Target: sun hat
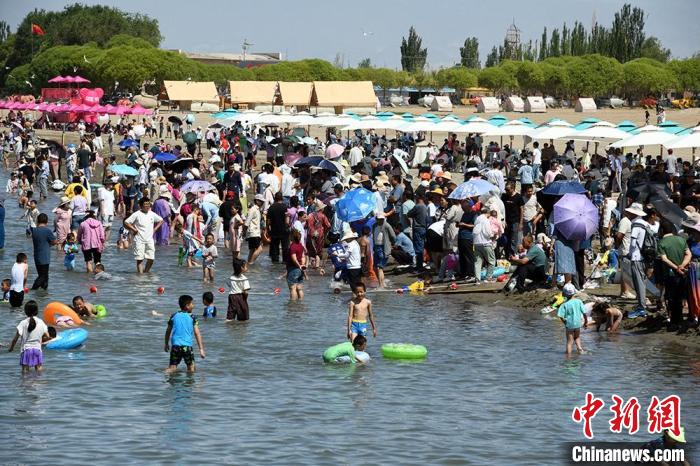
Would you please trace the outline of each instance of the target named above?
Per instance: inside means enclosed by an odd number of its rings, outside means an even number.
[[[666,434],[667,434],[669,438],[679,443],[686,443],[685,436],[685,432],[684,427],[680,427],[679,430],[680,431],[679,435],[675,435],[670,429],[666,430]]]
[[[68,204],[71,202],[71,199],[66,196],[62,196],[58,205],[60,206]]]
[[[438,187],[428,192],[431,194],[436,194],[434,195],[444,196],[444,193],[442,189]]]
[[[214,148],[213,148],[211,150],[210,148],[210,153],[213,154],[218,154],[218,149]]]
[[[376,178],[375,184],[378,185],[389,185],[390,183],[389,177],[384,173],[380,173]]]
[[[696,231],[696,232],[700,233],[700,222],[685,221],[681,223],[685,231],[686,230],[691,229]]]
[[[447,172],[443,172],[440,174],[438,174],[439,178],[440,176],[444,179],[447,180],[451,180],[452,178],[452,176],[450,172],[448,170]]]
[[[351,239],[355,239],[357,238],[357,234],[350,229],[349,229],[347,230],[346,230],[342,238],[341,237],[341,241],[345,241]]]
[[[646,214],[643,207],[640,203],[634,203],[629,206],[629,207],[625,209],[625,211],[639,216],[645,216]]]
[[[380,212],[376,214],[376,219],[378,220],[387,218],[384,212]]]
[[[265,197],[261,194],[256,194],[254,198],[255,201],[259,201],[264,203],[265,201]]]
[[[170,200],[172,199],[172,195],[169,190],[165,186],[161,186],[160,190],[159,191],[159,197],[163,197],[168,199]]]
[[[575,295],[577,291],[573,284],[569,283],[565,284],[562,290],[562,295],[567,298],[568,298]]]

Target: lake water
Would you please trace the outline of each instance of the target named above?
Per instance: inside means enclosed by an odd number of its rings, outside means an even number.
[[[162,347],[168,314],[177,311],[177,297],[184,293],[194,295],[200,315],[202,291],[214,291],[220,315],[225,315],[226,295],[216,292],[231,271],[229,255],[219,258],[216,285],[203,286],[200,271],[177,268],[177,246],[159,248],[153,274],[136,276],[131,251],[106,250],[103,261],[117,280],[97,283],[97,295],[89,295],[90,279],[83,273],[62,271],[62,256],[54,255],[49,292],[31,292],[27,298],[38,300],[42,309],[51,300],[68,302],[77,293],[108,308],[109,318],[92,323],[87,344],[77,351],[45,351],[45,373],[21,377],[17,352],[0,356],[0,464],[170,463],[175,464],[562,464],[561,443],[582,440],[581,426],[570,421],[572,407],[582,404],[586,390],[604,398],[606,406],[593,423],[596,440],[628,439],[608,432],[610,395],[637,396],[642,403],[641,430],[646,428],[645,411],[650,396],[681,395],[683,422],[689,439],[698,439],[700,354],[650,336],[583,334],[583,344],[592,354],[565,359],[562,325],[535,312],[507,310],[502,303],[479,307],[453,296],[409,296],[370,292],[378,322],[379,338],[370,340],[368,351],[374,358],[368,366],[324,365],[320,357],[325,347],[344,341],[348,295],[331,295],[326,278],[312,276],[304,303],[288,303],[282,266],[272,266],[266,256],[249,273],[254,294],[249,297],[251,321],[226,325],[221,318],[200,323],[208,358],[198,361],[198,373],[163,375],[168,358]],[[30,285],[35,276],[30,240],[25,239],[15,199],[7,199],[7,245],[0,258],[5,278],[18,251],[30,253]],[[426,361],[412,363],[383,360],[378,346],[391,341],[426,344],[430,351]],[[7,307],[0,322],[0,341],[8,344],[23,313],[9,311]],[[39,210],[50,211],[57,202],[54,197]],[[653,437],[645,433],[634,437],[644,441]],[[157,287],[165,286],[165,295],[158,296]],[[275,287],[283,288],[281,295],[272,294]],[[153,309],[165,316],[152,316]]]

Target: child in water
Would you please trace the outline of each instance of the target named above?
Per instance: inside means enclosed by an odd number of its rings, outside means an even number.
[[[123,224],[118,233],[117,248],[120,249],[128,249],[130,244],[130,232]]]
[[[619,309],[606,302],[601,302],[595,304],[592,310],[592,316],[595,321],[596,327],[596,331],[599,331],[600,327],[605,323],[605,331],[612,333],[617,332],[618,329],[623,317],[623,312]]]
[[[202,253],[203,282],[213,282],[215,274],[216,260],[218,256],[218,251],[213,234],[207,234],[205,238],[205,243],[201,250]]]
[[[21,307],[24,299],[24,290],[27,285],[28,267],[27,263],[28,261],[26,253],[18,253],[16,257],[16,261],[11,270],[11,281],[9,295],[9,303],[12,308],[17,308]]]
[[[351,342],[345,342],[330,347],[325,350],[323,354],[323,358],[325,362],[334,362],[338,358],[344,356],[350,357],[351,363],[362,363],[362,361],[357,359],[355,355],[355,351],[365,351],[367,344],[367,340],[363,335],[359,335]]]
[[[90,303],[84,301],[83,296],[75,296],[72,301],[72,307],[75,312],[83,319],[89,319],[97,315],[97,312],[94,305]]]
[[[177,224],[175,228],[177,234],[181,236],[183,242],[182,253],[178,258],[178,265],[182,266],[186,257],[187,262],[187,267],[199,266],[194,259],[196,253],[201,242],[196,236],[184,228],[182,224]]]
[[[67,271],[71,271],[75,269],[75,258],[76,254],[79,250],[77,243],[76,244],[75,234],[71,232],[67,236],[63,248],[65,256],[64,257],[64,265]]]
[[[205,307],[202,316],[205,318],[215,318],[217,314],[216,306],[213,305],[214,300],[214,296],[212,292],[204,292],[202,298],[203,303]]]
[[[94,274],[94,279],[97,280],[110,280],[113,278],[111,274],[105,271],[104,265],[102,263],[98,263],[95,265]]]
[[[19,339],[21,351],[20,358],[20,364],[22,368],[22,373],[28,373],[33,366],[37,372],[42,371],[43,365],[42,339],[50,339],[47,326],[42,320],[37,317],[39,308],[35,300],[30,300],[25,304],[24,309],[27,318],[21,321],[17,327],[16,333],[7,351],[12,352]]]
[[[373,335],[376,339],[377,332],[372,311],[372,304],[370,300],[365,297],[366,289],[365,284],[361,282],[356,285],[354,297],[350,300],[347,325],[347,336],[352,343],[358,335],[365,337],[367,333],[367,319],[371,323]]]
[[[178,302],[180,310],[170,316],[165,334],[165,340],[164,351],[170,353],[170,358],[169,365],[165,372],[172,372],[176,370],[180,362],[184,359],[188,372],[196,372],[193,350],[193,339],[196,339],[201,359],[205,358],[205,351],[197,320],[191,313],[194,307],[193,298],[188,295],[180,295]]]
[[[233,274],[230,278],[230,291],[228,301],[228,307],[226,321],[229,322],[235,320],[244,321],[249,319],[249,309],[247,301],[248,292],[251,288],[248,279],[244,274],[247,270],[247,262],[237,258],[233,260]]]
[[[2,282],[2,299],[3,303],[9,303],[10,294],[11,280],[9,279],[3,279]]]
[[[580,355],[584,353],[581,343],[580,334],[581,328],[587,326],[588,320],[583,302],[579,299],[575,298],[576,289],[570,282],[563,286],[562,294],[566,300],[559,307],[557,315],[565,325],[567,341],[566,346],[566,354],[571,355],[574,343]]]

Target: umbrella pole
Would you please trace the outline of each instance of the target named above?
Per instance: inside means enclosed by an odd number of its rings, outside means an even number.
[[[694,146],[692,149],[692,165],[695,165],[696,159],[696,149]]]
[[[594,146],[595,147],[594,151],[594,155],[597,155],[598,153],[599,142],[597,141],[595,141]]]

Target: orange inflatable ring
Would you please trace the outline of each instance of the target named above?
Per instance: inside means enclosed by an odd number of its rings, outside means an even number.
[[[56,316],[63,316],[71,318],[76,325],[84,324],[82,320],[69,306],[59,302],[50,302],[44,309],[43,319],[47,325],[56,325]]]

